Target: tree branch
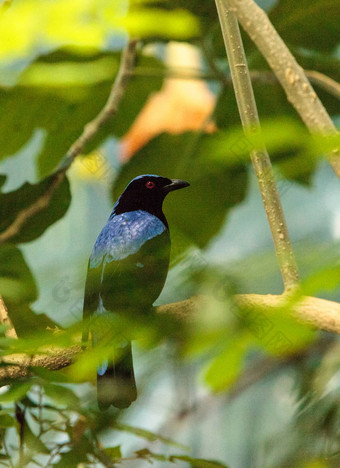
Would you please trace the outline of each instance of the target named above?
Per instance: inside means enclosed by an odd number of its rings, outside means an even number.
[[[268,318],[281,313],[284,308],[294,319],[322,330],[335,333],[340,335],[340,304],[327,300],[311,297],[294,298],[290,295],[271,295],[242,294],[234,296],[234,309],[227,311],[242,316],[244,312],[261,312]],[[34,367],[41,367],[53,370],[58,370],[71,365],[82,351],[82,347],[77,345],[69,348],[52,348],[38,355],[31,357],[23,354],[4,356],[0,362],[0,381],[2,385],[12,382],[17,379],[28,377],[30,373],[30,369]],[[194,320],[197,311],[209,303],[209,296],[196,296],[186,300],[157,307],[157,313],[167,314],[180,320]]]
[[[1,233],[0,234],[0,245],[1,245],[8,241],[18,234],[23,226],[24,226],[29,219],[44,209],[47,208],[50,202],[53,195],[60,184],[64,179],[66,173],[62,173],[58,173],[53,175],[50,183],[46,191],[31,205],[21,210],[10,226]]]
[[[284,284],[286,290],[296,286],[299,280],[299,275],[292,247],[290,242],[289,235],[270,159],[266,149],[263,143],[263,147],[253,148],[250,154],[255,173],[257,177],[263,203],[267,215]],[[245,135],[250,137],[260,133],[260,123],[247,63],[236,15],[231,9],[227,1],[223,0],[215,0],[226,49],[238,107]]]
[[[59,170],[65,171],[69,168],[76,156],[78,156],[98,132],[111,118],[115,116],[118,110],[121,100],[124,95],[127,85],[131,78],[135,60],[137,43],[137,40],[131,40],[127,45],[123,52],[119,70],[113,85],[108,99],[104,107],[96,117],[84,127],[83,133],[79,137],[71,146],[68,151],[65,159],[60,166]]]
[[[7,308],[5,304],[1,295],[0,296],[0,323],[5,326],[8,327],[5,332],[5,336],[9,338],[17,338],[17,334],[8,314]]]
[[[83,151],[85,147],[93,138],[104,124],[110,119],[115,116],[131,75],[134,64],[137,41],[132,39],[127,45],[123,52],[119,70],[106,103],[104,107],[96,117],[85,126],[82,133],[69,149],[63,162],[51,177],[51,181],[45,193],[30,206],[20,211],[14,221],[5,231],[0,234],[0,245],[8,241],[20,232],[21,228],[25,225],[27,221],[48,206],[56,190],[65,177],[67,171],[76,157]]]
[[[218,69],[214,63],[212,68],[212,62],[210,61],[211,72],[206,72],[200,69],[184,67],[174,67],[170,70],[163,71],[156,68],[136,67],[132,73],[132,76],[153,77],[180,79],[214,81],[220,81],[228,86],[232,84],[232,80],[230,74]],[[318,71],[314,70],[305,70],[305,74],[309,80],[340,100],[340,85],[337,81]],[[266,70],[251,70],[249,71],[252,82],[275,84],[279,82],[276,76],[273,72]],[[210,58],[208,54],[205,54],[206,59]]]
[[[233,8],[240,22],[245,30],[261,52],[277,77],[284,89],[288,99],[298,112],[308,128],[313,133],[319,133],[324,136],[337,135],[338,133],[335,126],[308,80],[303,70],[299,65],[275,29],[264,11],[252,0],[220,0],[226,7],[229,5]],[[326,155],[338,178],[340,178],[340,152],[339,148],[335,148],[332,152]]]

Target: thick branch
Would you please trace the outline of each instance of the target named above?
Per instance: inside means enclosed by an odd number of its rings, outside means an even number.
[[[240,22],[245,30],[257,46],[278,78],[286,93],[288,99],[295,108],[311,132],[320,133],[325,136],[336,135],[337,131],[332,121],[308,80],[303,70],[299,65],[271,23],[265,12],[252,0],[222,0],[225,6],[229,5],[232,6]],[[327,156],[336,174],[340,179],[340,152],[339,148],[336,148]]]
[[[299,275],[294,255],[290,241],[287,227],[270,159],[264,144],[262,147],[252,149],[250,156],[257,177],[262,199],[270,227],[285,288],[289,289],[295,286],[299,279]],[[236,16],[225,0],[215,0],[218,12],[229,63],[239,111],[246,137],[260,133],[260,124],[252,86],[242,41]]]
[[[94,137],[105,123],[110,119],[115,116],[118,110],[119,104],[123,96],[132,73],[134,63],[137,41],[134,40],[129,42],[123,53],[119,70],[107,101],[104,107],[96,117],[86,125],[80,137],[75,141],[67,152],[65,160],[55,172],[45,193],[30,206],[20,211],[14,221],[5,231],[0,234],[0,245],[8,241],[18,234],[27,221],[48,206],[56,190],[65,177],[67,169],[70,167],[76,156],[82,153],[85,147]]]
[[[231,310],[237,314],[237,310],[248,311],[260,311],[267,317],[274,316],[285,308],[289,314],[301,322],[332,333],[340,334],[340,304],[330,301],[313,297],[302,297],[294,302],[290,295],[275,296],[271,295],[242,294],[234,296],[236,309]],[[0,367],[0,381],[2,385],[17,379],[29,376],[31,367],[42,367],[53,370],[58,370],[70,365],[82,351],[81,345],[68,348],[51,348],[48,353],[30,357],[23,355],[10,355],[2,358],[1,363],[7,365]],[[168,314],[182,320],[195,320],[195,312],[209,303],[209,297],[197,296],[180,302],[159,306],[157,312],[163,314]]]

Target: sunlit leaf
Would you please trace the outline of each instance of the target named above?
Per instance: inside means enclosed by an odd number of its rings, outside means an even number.
[[[0,119],[0,135],[2,142],[0,149],[0,159],[15,154],[31,137],[36,128],[45,129],[46,136],[40,146],[35,147],[38,157],[38,171],[40,176],[47,176],[63,158],[71,145],[81,134],[85,125],[99,113],[108,98],[115,75],[117,73],[120,57],[120,53],[104,54],[94,54],[83,56],[60,51],[42,57],[27,68],[18,85],[13,88],[0,88],[0,105],[6,118]],[[110,135],[119,136],[125,134],[151,92],[158,90],[163,79],[159,76],[138,76],[131,77],[115,119],[102,127],[90,144],[84,149],[84,153],[91,151]],[[141,56],[138,60],[139,66],[160,71],[162,67],[159,61],[151,57]],[[103,177],[102,171],[97,171],[97,177]]]
[[[208,365],[205,374],[205,381],[214,391],[220,391],[228,389],[236,380],[241,372],[248,348],[249,345],[254,343],[251,335],[246,333],[245,335],[237,336],[233,339],[227,341],[227,345]]]
[[[33,53],[37,50],[65,45],[75,48],[100,48],[105,46],[108,39],[113,32],[123,34],[127,32],[137,37],[145,37],[156,34],[161,37],[180,38],[188,38],[198,33],[198,21],[187,11],[155,11],[151,14],[147,6],[147,2],[132,2],[131,13],[127,10],[125,1],[119,0],[108,2],[104,0],[75,0],[71,2],[64,0],[55,0],[51,2],[45,2],[41,0],[27,0],[23,1],[14,1],[4,14],[0,16],[0,58],[21,57]]]
[[[305,295],[315,295],[319,293],[327,291],[331,291],[335,289],[339,286],[340,282],[340,266],[330,266],[314,273],[304,280],[302,284],[302,289]]]

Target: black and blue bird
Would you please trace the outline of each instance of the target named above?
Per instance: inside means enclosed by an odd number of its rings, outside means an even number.
[[[188,182],[177,179],[172,179],[149,174],[136,177],[127,186],[115,205],[109,219],[97,238],[89,260],[84,299],[84,320],[89,321],[93,345],[110,340],[111,336],[102,321],[100,328],[91,325],[91,320],[99,316],[112,318],[127,317],[140,317],[149,312],[153,304],[162,291],[169,268],[170,244],[169,226],[162,209],[163,201],[169,192],[189,186]],[[126,335],[120,330],[121,336],[112,340],[112,351],[97,369],[97,395],[99,407],[105,409],[112,405],[118,408],[127,408],[137,397],[137,392],[134,374],[130,336]],[[83,340],[87,341],[89,328],[85,326]]]

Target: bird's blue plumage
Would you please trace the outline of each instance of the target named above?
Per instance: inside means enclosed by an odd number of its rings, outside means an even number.
[[[121,260],[136,253],[147,241],[163,233],[166,228],[162,221],[155,216],[142,210],[137,210],[111,216],[96,240],[90,259],[90,268],[95,268],[99,266],[105,258],[105,263],[117,260]]]

